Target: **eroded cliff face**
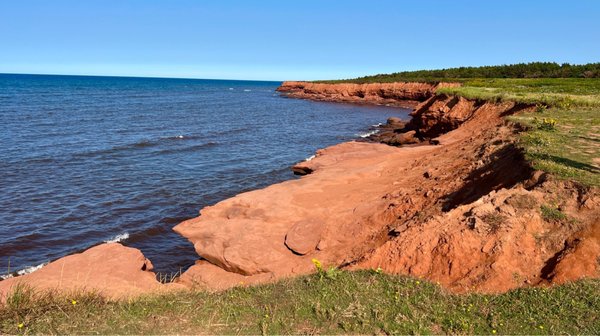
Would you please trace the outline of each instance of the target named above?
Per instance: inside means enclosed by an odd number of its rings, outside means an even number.
[[[411,82],[383,83],[356,84],[350,83],[332,84],[292,81],[285,81],[277,90],[289,97],[334,102],[341,102],[384,105],[406,107],[413,107],[417,104],[433,96],[437,88],[459,86],[459,83],[440,83],[436,84]]]
[[[424,142],[430,142],[438,145],[440,140],[436,138],[458,128],[464,123],[480,113],[489,113],[485,111],[491,106],[489,102],[466,99],[462,97],[450,96],[443,94],[437,94],[417,105],[411,114],[411,120],[407,122],[394,118],[390,118],[386,124],[381,126],[379,132],[370,136],[368,139],[374,141],[396,146],[416,144]],[[527,104],[513,104],[513,106],[507,107],[502,115],[509,115],[528,108]]]

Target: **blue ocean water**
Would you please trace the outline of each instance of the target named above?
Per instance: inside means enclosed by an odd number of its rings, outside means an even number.
[[[274,91],[280,82],[31,75],[0,75],[0,274],[32,267],[110,240],[119,240],[125,245],[139,248],[153,263],[157,272],[168,273],[187,268],[198,258],[191,243],[173,232],[172,227],[184,220],[196,216],[201,208],[237,194],[294,178],[289,166],[314,154],[315,150],[355,138],[391,116],[407,118],[408,109],[326,103],[284,98]]]

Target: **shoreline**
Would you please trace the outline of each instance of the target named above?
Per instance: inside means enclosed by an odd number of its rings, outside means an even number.
[[[197,253],[204,258],[191,267],[173,284],[164,285],[150,278],[152,264],[139,253],[132,258],[142,262],[126,264],[123,274],[95,274],[97,282],[92,288],[114,295],[147,293],[174,288],[193,288],[224,289],[243,284],[261,283],[314,272],[313,258],[319,260],[323,265],[351,269],[382,269],[388,273],[412,275],[438,282],[451,291],[501,292],[514,288],[570,281],[589,274],[574,271],[567,261],[578,257],[579,245],[565,251],[555,240],[546,241],[542,252],[525,232],[544,232],[551,229],[532,209],[522,209],[508,200],[524,198],[541,203],[547,191],[565,189],[570,203],[576,187],[531,170],[515,146],[516,140],[514,125],[506,124],[502,116],[532,110],[531,106],[512,103],[488,103],[435,94],[430,84],[420,92],[406,89],[415,85],[402,84],[394,86],[406,96],[429,95],[414,109],[409,123],[388,122],[390,139],[413,132],[411,139],[419,142],[420,146],[408,146],[399,140],[391,146],[378,143],[350,141],[317,151],[313,159],[300,162],[292,167],[307,176],[238,195],[202,209],[200,216],[177,225],[174,230],[194,243]],[[72,290],[80,285],[79,274],[115,262],[110,258],[117,255],[133,255],[133,250],[118,243],[108,243],[57,260],[33,273],[0,281],[0,294],[6,294],[9,288],[22,280],[42,289],[59,288]],[[285,94],[291,97],[320,100],[337,98],[344,102],[358,101],[381,102],[390,88],[372,85],[365,91],[351,91],[346,84],[319,84],[324,93],[300,91]],[[76,278],[66,286],[63,273],[56,277],[59,264],[64,269],[71,261]],[[585,233],[565,228],[551,228],[571,238],[587,242]],[[499,231],[491,226],[489,216],[496,213],[507,218]],[[593,213],[599,195],[592,189],[587,213]],[[548,273],[547,261],[556,255],[563,256]],[[508,239],[518,243],[512,249],[500,242]],[[518,281],[512,276],[516,271],[521,275]]]

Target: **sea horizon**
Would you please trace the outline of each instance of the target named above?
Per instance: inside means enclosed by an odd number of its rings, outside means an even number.
[[[252,82],[258,82],[281,83],[286,80],[277,80],[243,79],[212,78],[183,77],[177,77],[147,76],[125,75],[108,75],[86,74],[71,74],[49,73],[22,73],[0,72],[0,76],[53,76],[76,77],[95,77],[118,78],[123,78],[156,79],[162,79],[185,80],[195,80],[218,81],[229,81]]]

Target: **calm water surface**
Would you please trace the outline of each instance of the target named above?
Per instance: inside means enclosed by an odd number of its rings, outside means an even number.
[[[407,118],[408,110],[392,108],[323,103],[283,98],[274,91],[280,82],[57,76],[0,75],[0,274],[28,268],[90,247],[105,241],[120,240],[123,244],[140,249],[153,263],[158,272],[170,273],[189,266],[198,258],[191,243],[171,231],[172,227],[185,219],[196,216],[201,208],[237,194],[294,178],[289,166],[312,155],[317,149],[356,138],[391,115]]]

